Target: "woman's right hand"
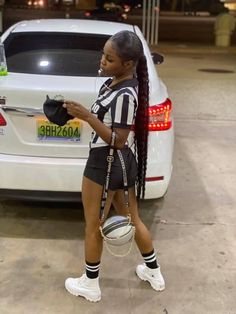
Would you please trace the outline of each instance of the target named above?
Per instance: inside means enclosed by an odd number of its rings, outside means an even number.
[[[67,109],[68,114],[69,114],[75,117],[87,122],[90,116],[92,115],[91,112],[82,105],[80,103],[68,100],[64,101],[63,107]]]

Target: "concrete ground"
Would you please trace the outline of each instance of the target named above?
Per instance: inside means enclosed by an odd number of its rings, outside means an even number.
[[[117,313],[132,314],[236,314],[236,302],[235,298],[236,284],[236,143],[236,54],[233,49],[218,49],[180,45],[160,44],[157,50],[165,55],[165,63],[157,68],[168,88],[174,107],[176,138],[175,136],[174,170],[168,193],[162,200],[142,202],[140,211],[142,217],[152,234],[166,282],[166,290],[160,293],[153,291],[148,284],[137,279],[134,273],[135,265],[142,261],[136,247],[132,249],[131,254],[124,258],[116,258],[111,256],[104,250],[101,272],[102,301],[94,304],[67,294],[64,288],[65,277],[79,275],[83,270],[83,244],[84,222],[81,205],[28,203],[0,201],[0,314],[89,314],[96,313],[113,314]],[[205,68],[230,70],[235,72],[227,74],[208,73],[198,71]]]

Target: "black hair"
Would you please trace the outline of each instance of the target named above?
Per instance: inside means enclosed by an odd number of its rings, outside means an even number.
[[[136,114],[135,123],[135,139],[136,149],[138,160],[138,167],[137,190],[137,199],[144,198],[145,192],[145,182],[147,163],[148,137],[148,128],[149,118],[148,114],[149,100],[149,82],[147,64],[146,58],[144,54],[143,47],[142,43],[140,39],[134,32],[128,31],[122,31],[117,33],[110,38],[115,47],[117,55],[124,61],[133,60],[136,66],[136,73],[139,84],[138,87],[138,106]]]

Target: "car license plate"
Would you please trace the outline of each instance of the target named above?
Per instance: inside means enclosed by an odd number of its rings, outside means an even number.
[[[76,119],[68,121],[64,126],[59,126],[51,122],[44,118],[38,118],[37,121],[37,138],[41,141],[71,141],[76,142],[80,141],[81,129],[81,124],[80,120]]]

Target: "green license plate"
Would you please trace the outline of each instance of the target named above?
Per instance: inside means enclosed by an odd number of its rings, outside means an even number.
[[[81,129],[81,124],[80,120],[76,119],[69,121],[63,126],[59,126],[55,124],[51,123],[51,122],[44,118],[38,118],[37,121],[37,136],[38,140],[43,141],[69,141],[78,142],[80,141]]]

